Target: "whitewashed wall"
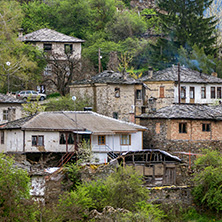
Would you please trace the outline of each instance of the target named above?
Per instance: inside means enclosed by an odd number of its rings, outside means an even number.
[[[190,103],[190,87],[195,87],[195,98],[194,103],[207,104],[214,103],[218,100],[222,100],[217,98],[217,87],[222,87],[222,84],[187,84],[183,83],[182,82],[181,87],[184,86],[186,87],[186,98],[185,102],[188,103]],[[174,87],[174,102],[177,103],[178,103],[178,85]],[[206,99],[202,99],[201,96],[201,87],[205,87],[204,86],[206,87]],[[216,97],[215,99],[211,99],[211,87],[215,87],[215,93]]]

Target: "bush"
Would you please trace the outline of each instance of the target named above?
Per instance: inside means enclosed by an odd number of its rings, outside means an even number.
[[[205,154],[206,155],[199,157],[195,163],[195,168],[196,172],[194,176],[194,188],[192,192],[195,202],[200,206],[204,207],[209,208],[218,212],[222,212],[222,173],[221,175],[222,169],[222,156],[219,151],[214,151],[204,150]]]

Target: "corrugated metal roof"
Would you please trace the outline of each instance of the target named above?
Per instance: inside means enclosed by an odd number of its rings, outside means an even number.
[[[181,66],[180,69],[180,82],[183,83],[222,83],[222,79],[214,76],[205,74],[198,71],[197,71]],[[141,79],[143,81],[178,81],[178,66],[175,65],[171,67],[160,71],[154,72],[152,77],[146,76]]]
[[[80,39],[70,36],[57,32],[57,31],[45,28],[38,30],[31,33],[25,35],[19,38],[21,41],[28,42],[59,42],[80,43],[85,42],[84,40]]]
[[[139,116],[141,118],[149,118],[154,119],[158,118],[165,119],[199,119],[218,120],[222,120],[222,106],[203,105],[201,104],[173,104],[173,105],[161,108],[155,112],[151,113],[145,113]]]
[[[78,112],[70,111],[60,111],[58,112],[43,112],[31,117],[27,119],[22,119],[15,121],[7,123],[1,126],[0,127],[9,129],[12,128],[17,128],[19,127],[25,130],[47,130],[51,131],[56,130],[60,130],[75,131],[73,130],[83,131],[87,130],[95,134],[114,134],[121,130],[121,132],[134,132],[138,130],[145,130],[146,127],[141,126],[131,123],[126,122],[101,115],[94,112],[84,111],[76,111]]]

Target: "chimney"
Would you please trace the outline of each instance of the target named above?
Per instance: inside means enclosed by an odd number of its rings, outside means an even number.
[[[154,68],[150,67],[148,69],[149,78],[152,78],[153,76],[153,69]]]
[[[212,71],[211,76],[218,77],[218,76],[217,72],[213,72]]]
[[[23,28],[19,28],[18,32],[19,30],[19,35],[18,36],[19,38],[23,37]]]
[[[202,69],[200,69],[200,72],[199,70],[200,73],[200,77],[202,74]]]

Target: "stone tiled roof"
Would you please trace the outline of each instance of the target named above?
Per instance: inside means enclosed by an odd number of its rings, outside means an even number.
[[[90,78],[92,79],[87,79],[79,81],[74,81],[72,85],[88,84],[95,83],[105,83],[122,84],[132,84],[141,83],[141,81],[139,80],[137,80],[131,77],[126,73],[126,74],[121,73],[112,71],[110,70],[105,70],[105,71],[96,75],[92,77]]]
[[[180,69],[180,79],[181,83],[222,83],[222,79],[217,77],[198,72],[191,69],[181,66]],[[146,76],[141,79],[143,81],[178,81],[178,66],[175,65],[171,67],[160,71],[154,72],[152,78],[149,78],[149,76]]]
[[[17,99],[12,96],[7,95],[3,94],[0,94],[0,103],[15,103],[20,104],[25,102],[22,100]]]
[[[162,108],[152,113],[146,113],[139,116],[140,118],[163,119],[197,119],[218,120],[222,120],[222,105],[218,106],[195,104],[173,104],[173,105]]]
[[[34,42],[55,42],[80,43],[84,42],[85,41],[71,36],[70,36],[57,32],[57,31],[45,28],[44,28],[25,35],[19,38],[21,41]]]
[[[21,128],[25,130],[33,130],[46,131],[44,130],[52,131],[56,130],[71,131],[86,131],[93,134],[105,134],[103,135],[114,134],[120,132],[134,132],[140,130],[144,130],[147,128],[142,126],[131,123],[126,122],[101,115],[94,112],[78,111],[77,112],[71,111],[58,111],[56,112],[43,112],[36,115],[9,122],[5,124],[0,125],[0,128],[8,129],[15,128]]]

